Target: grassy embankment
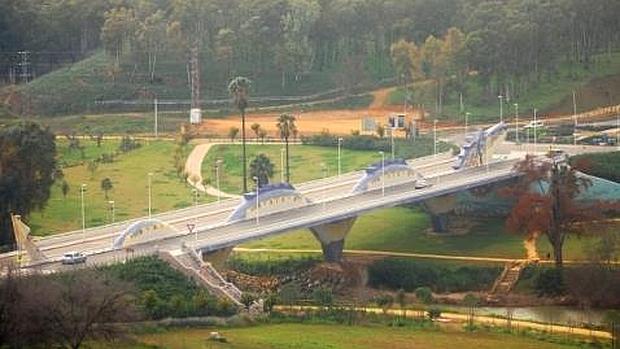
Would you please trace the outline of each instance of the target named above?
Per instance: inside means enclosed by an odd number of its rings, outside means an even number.
[[[516,100],[512,100],[504,106],[504,115],[512,118],[514,111],[513,103],[518,102],[521,115],[531,115],[533,106],[537,108],[542,115],[549,113],[559,113],[568,114],[572,113],[572,90],[576,91],[577,107],[578,111],[584,111],[607,105],[620,103],[619,95],[612,93],[620,87],[620,53],[615,53],[610,56],[606,55],[600,55],[596,57],[596,63],[588,71],[580,66],[571,67],[567,64],[561,64],[557,73],[551,76],[543,76],[538,82],[530,84],[530,88]],[[479,76],[471,76],[466,79],[464,101],[466,111],[471,112],[470,122],[495,120],[499,114],[499,106],[497,96],[488,97],[481,86]],[[434,113],[436,87],[435,83],[428,81],[413,83],[413,103],[418,104],[424,104],[427,111]],[[443,118],[462,121],[459,111],[460,107],[459,96],[458,92],[450,92],[444,100],[443,113]],[[390,94],[388,98],[389,103],[403,105],[404,90],[399,87]]]
[[[39,212],[32,212],[29,221],[35,235],[47,235],[81,228],[81,210],[80,187],[82,183],[87,185],[85,193],[85,213],[87,226],[99,225],[111,222],[108,200],[115,200],[115,216],[117,221],[148,215],[148,173],[153,172],[152,182],[153,212],[155,213],[188,206],[193,203],[191,188],[177,177],[172,158],[173,150],[176,145],[172,141],[142,142],[142,147],[127,153],[120,153],[113,163],[100,163],[95,172],[91,174],[87,167],[88,162],[102,154],[115,152],[121,140],[104,140],[99,149],[93,141],[82,139],[81,144],[85,147],[83,159],[77,150],[69,151],[67,141],[59,138],[58,145],[59,162],[64,164],[64,178],[71,188],[67,196],[63,197],[59,181],[52,187],[51,195],[46,208]],[[107,200],[101,187],[101,180],[107,177],[112,180],[113,187]],[[198,201],[212,200],[212,198],[201,196]]]
[[[351,326],[330,324],[289,324],[272,324],[256,326],[218,329],[227,339],[228,343],[222,343],[207,341],[210,332],[216,330],[211,328],[195,329],[177,329],[137,335],[134,343],[123,344],[117,343],[113,344],[113,348],[168,348],[172,349],[191,348],[242,348],[246,349],[261,348],[291,348],[308,349],[331,348],[335,349],[346,348],[368,349],[375,348],[432,348],[436,349],[460,347],[480,349],[484,348],[527,349],[576,348],[576,346],[556,344],[525,337],[491,332],[482,332],[468,333],[457,330],[412,329],[407,327],[389,327],[382,325]],[[102,345],[95,348],[108,348],[108,346]]]

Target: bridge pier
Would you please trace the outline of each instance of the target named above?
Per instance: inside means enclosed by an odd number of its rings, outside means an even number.
[[[358,217],[354,217],[335,222],[312,227],[310,229],[314,236],[318,239],[321,244],[325,261],[328,262],[338,262],[342,260],[345,238],[351,229],[357,218]]]
[[[221,270],[224,268],[226,261],[232,252],[233,247],[228,247],[222,249],[206,252],[202,252],[202,260],[211,264],[215,269]]]
[[[431,220],[433,231],[437,233],[446,233],[448,230],[448,221],[449,223],[448,213],[452,212],[456,208],[457,202],[457,198],[455,194],[446,195],[429,199],[424,202],[424,206],[431,217]]]

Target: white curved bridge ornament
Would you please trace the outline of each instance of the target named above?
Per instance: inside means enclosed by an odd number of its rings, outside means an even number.
[[[120,233],[118,237],[113,240],[112,248],[116,249],[140,242],[144,242],[160,236],[151,235],[156,231],[166,230],[170,232],[178,233],[178,230],[169,224],[158,219],[147,219],[139,221],[133,223]]]

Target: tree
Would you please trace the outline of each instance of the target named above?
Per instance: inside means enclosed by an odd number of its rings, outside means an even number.
[[[107,177],[103,179],[100,184],[101,188],[104,192],[105,196],[105,199],[108,200],[108,192],[113,189],[113,184],[109,177]]]
[[[239,132],[239,128],[232,126],[234,127],[230,127],[228,134],[229,138],[230,138],[231,142],[234,142]]]
[[[0,130],[0,245],[11,243],[13,238],[10,215],[11,213],[18,214],[27,219],[31,211],[42,209],[46,204],[50,196],[50,189],[54,182],[53,175],[57,167],[55,137],[48,129],[32,122],[24,122]]]
[[[122,54],[130,36],[135,31],[135,17],[132,9],[124,7],[118,7],[105,12],[104,16],[105,21],[101,30],[101,39],[107,52],[113,55],[115,59],[115,66],[120,67],[120,58]]]
[[[273,310],[274,306],[278,304],[279,300],[278,296],[276,294],[270,293],[264,300],[263,307],[263,311],[269,313]]]
[[[66,197],[68,194],[70,190],[70,187],[66,180],[63,180],[61,186],[61,191],[63,195],[63,198],[66,199]]]
[[[261,140],[262,144],[264,144],[265,140],[265,139],[267,136],[267,131],[261,128],[259,131],[258,136]]]
[[[230,81],[228,88],[229,93],[233,96],[235,106],[240,110],[242,126],[241,128],[242,136],[242,153],[243,193],[247,192],[247,172],[246,145],[245,122],[245,111],[248,105],[249,91],[251,84],[250,80],[241,76],[239,76]]]
[[[552,158],[541,161],[530,155],[524,160],[515,165],[515,170],[522,174],[517,184],[503,190],[504,195],[512,196],[516,201],[507,219],[506,224],[508,230],[530,236],[537,234],[544,234],[552,245],[556,266],[561,267],[563,263],[562,253],[564,241],[568,235],[588,233],[588,222],[594,221],[602,215],[600,204],[585,204],[577,200],[577,196],[591,185],[590,180],[577,174],[576,170],[565,163]]]
[[[264,154],[260,154],[250,163],[250,176],[258,178],[258,186],[261,187],[269,183],[270,179],[273,175],[274,171],[274,166],[268,157]]]
[[[259,137],[259,134],[261,130],[260,124],[256,123],[253,123],[251,126],[252,131],[255,133],[256,137],[257,141]]]
[[[406,309],[407,301],[406,294],[404,290],[405,289],[399,289],[396,295],[396,300],[399,305],[400,308],[404,318],[406,318]]]
[[[379,124],[376,127],[376,132],[379,138],[383,138],[385,135],[385,127],[383,125]]]
[[[431,289],[427,287],[419,287],[414,290],[416,298],[419,302],[426,306],[427,306],[433,302],[433,297]],[[424,311],[423,309],[422,312],[422,316],[423,318]]]
[[[290,175],[289,158],[290,160],[289,151],[289,140],[291,137],[295,137],[298,132],[295,123],[295,118],[292,114],[283,113],[278,118],[277,127],[279,131],[279,137],[285,141],[286,165],[286,179],[287,183],[290,183]]]
[[[92,179],[93,178],[96,171],[97,171],[99,164],[99,162],[95,160],[92,160],[87,163],[87,169],[90,173]]]
[[[249,310],[249,309],[254,302],[256,298],[253,294],[247,293],[243,293],[241,296],[240,302],[242,303],[247,310]]]
[[[376,297],[375,300],[376,304],[381,308],[385,316],[386,315],[388,310],[392,305],[394,301],[394,300],[392,296],[388,294],[384,294]]]
[[[468,325],[467,327],[469,331],[473,331],[474,327],[474,320],[476,309],[478,306],[480,302],[479,298],[474,295],[475,294],[469,293],[467,294],[466,294],[463,301],[464,303],[468,308]]]

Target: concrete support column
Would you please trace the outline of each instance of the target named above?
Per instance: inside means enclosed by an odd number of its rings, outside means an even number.
[[[351,229],[357,218],[357,216],[340,221],[321,225],[310,228],[314,236],[318,239],[321,244],[325,261],[328,262],[338,262],[342,260],[342,255],[344,246],[345,238]]]
[[[444,233],[448,231],[448,213],[452,212],[455,208],[457,203],[457,199],[455,194],[454,194],[437,197],[429,199],[424,202],[424,206],[431,217],[431,221],[434,232],[439,233]]]
[[[202,257],[203,261],[210,263],[213,267],[219,270],[223,269],[225,265],[227,259],[231,253],[234,247],[228,247],[221,249],[202,253]]]

